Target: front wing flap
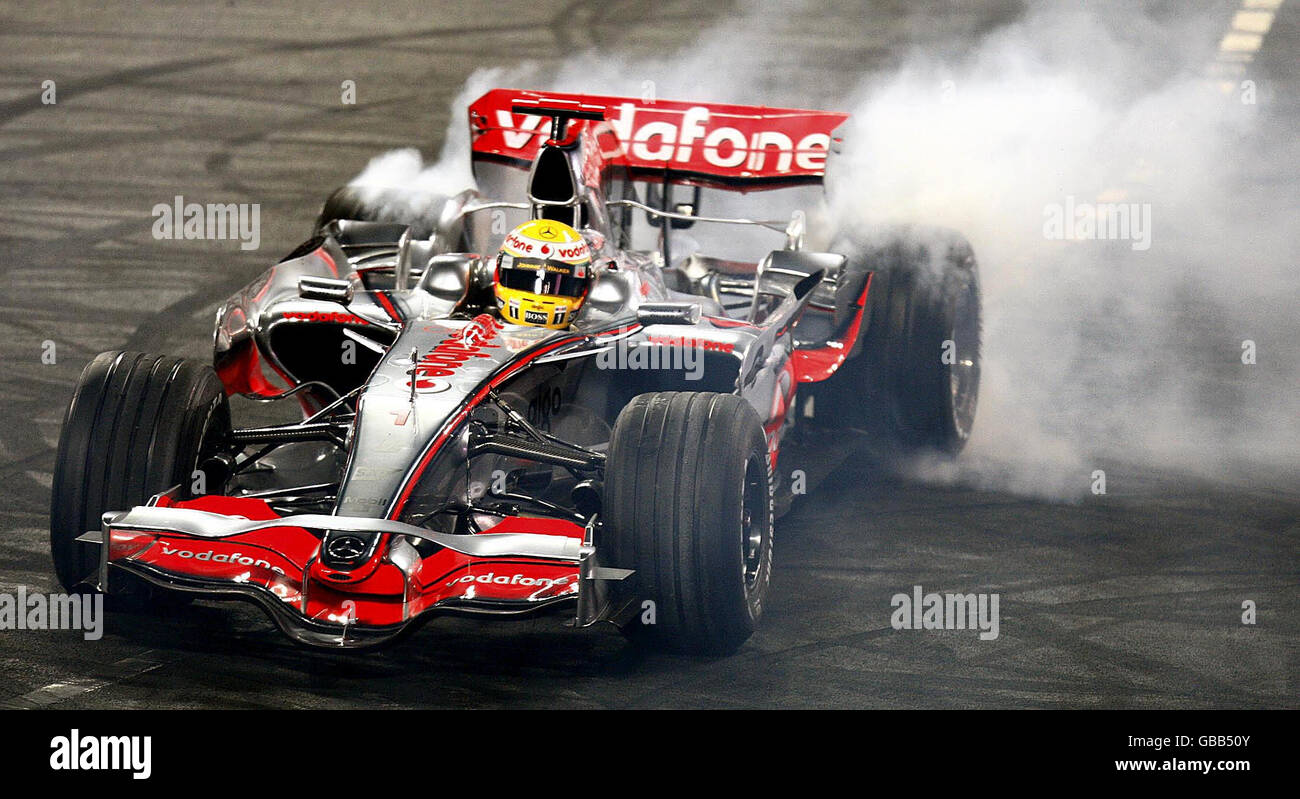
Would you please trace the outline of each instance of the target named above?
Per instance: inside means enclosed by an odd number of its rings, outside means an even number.
[[[610,617],[613,611],[605,582],[624,579],[631,571],[601,567],[592,544],[592,528],[557,519],[510,516],[484,533],[473,535],[440,533],[394,520],[310,514],[279,517],[262,499],[205,497],[183,503],[135,507],[128,511],[106,513],[102,519],[100,588],[107,590],[114,571],[126,573],[168,590],[215,598],[242,598],[261,606],[292,639],[309,645],[357,648],[387,643],[433,614],[450,612],[515,617],[564,604],[575,605],[576,623],[582,627]],[[320,564],[320,547],[328,532],[332,543],[347,537],[339,533],[379,534],[381,554],[372,568],[341,576]]]

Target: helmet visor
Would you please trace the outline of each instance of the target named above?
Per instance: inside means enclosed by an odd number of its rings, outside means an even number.
[[[501,286],[540,295],[571,297],[576,298],[584,295],[590,282],[589,266],[584,264],[575,265],[555,260],[516,257],[503,252],[498,259],[497,279]]]

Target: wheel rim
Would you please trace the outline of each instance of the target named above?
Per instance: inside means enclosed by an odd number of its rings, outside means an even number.
[[[760,462],[753,458],[747,463],[742,496],[742,554],[745,586],[748,592],[757,585],[762,569],[766,538],[770,534],[767,523],[768,492],[766,467]]]
[[[956,361],[949,365],[950,404],[954,429],[960,438],[965,439],[969,434],[974,415],[978,391],[980,368],[978,358],[979,327],[977,318],[971,306],[973,301],[972,294],[976,290],[972,287],[963,293],[955,309],[955,316],[950,336],[954,344]]]

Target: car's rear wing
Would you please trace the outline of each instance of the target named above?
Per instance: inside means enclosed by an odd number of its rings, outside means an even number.
[[[603,161],[625,164],[634,177],[710,185],[740,190],[822,182],[828,153],[837,146],[836,129],[849,118],[846,113],[711,103],[697,103],[624,97],[493,89],[468,106],[473,159],[530,163],[553,132],[546,114],[528,114],[522,106],[604,108],[605,121],[577,118],[572,122],[566,138],[572,138],[581,126],[613,133],[610,148],[597,136],[589,138],[600,146]]]

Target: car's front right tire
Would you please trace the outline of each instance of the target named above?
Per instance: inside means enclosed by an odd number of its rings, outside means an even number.
[[[772,572],[773,518],[767,444],[757,412],[746,402],[735,395],[703,392],[664,392],[636,396],[619,415],[613,429],[605,477],[603,543],[607,564],[636,571],[618,590],[632,612],[620,627],[633,641],[656,649],[695,655],[732,654],[752,635],[763,612]]]

